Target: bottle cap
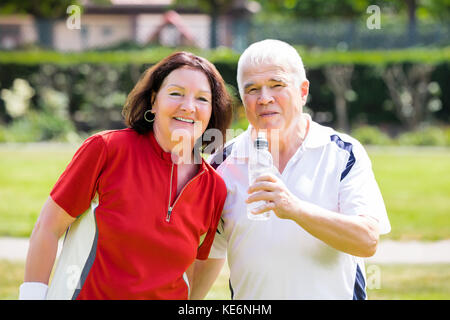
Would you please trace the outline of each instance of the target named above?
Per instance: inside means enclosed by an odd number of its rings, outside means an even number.
[[[254,143],[254,145],[256,149],[268,149],[268,142],[266,137],[266,133],[262,131],[259,131],[257,135],[257,137]]]

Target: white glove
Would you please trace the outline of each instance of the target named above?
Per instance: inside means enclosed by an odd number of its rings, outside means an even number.
[[[19,291],[19,300],[45,300],[47,295],[48,285],[38,282],[25,282],[20,286]]]

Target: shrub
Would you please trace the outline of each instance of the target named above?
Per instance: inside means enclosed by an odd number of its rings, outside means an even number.
[[[0,142],[27,142],[50,141],[73,142],[78,140],[78,136],[73,125],[69,120],[61,118],[46,112],[31,112],[26,116],[14,121],[8,126],[0,128]]]
[[[378,128],[374,126],[370,126],[366,125],[367,126],[362,126],[353,130],[351,135],[364,145],[388,145],[392,143],[391,138],[387,134],[383,132]]]
[[[398,144],[403,145],[428,146],[442,146],[449,145],[447,136],[446,138],[446,133],[442,128],[429,126],[418,130],[404,133],[400,135],[397,139]],[[446,130],[449,131],[449,129]]]

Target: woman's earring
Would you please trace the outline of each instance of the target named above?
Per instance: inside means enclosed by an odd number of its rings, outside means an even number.
[[[155,116],[151,111],[153,110],[147,110],[144,114],[144,118],[147,122],[151,123],[155,120]],[[152,114],[153,114],[153,118],[152,119],[148,119],[147,116],[149,112]]]

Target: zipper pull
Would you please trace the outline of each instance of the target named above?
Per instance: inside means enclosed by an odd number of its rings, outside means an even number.
[[[166,217],[166,222],[170,222],[170,219],[172,211],[173,208],[171,207],[169,207]]]

